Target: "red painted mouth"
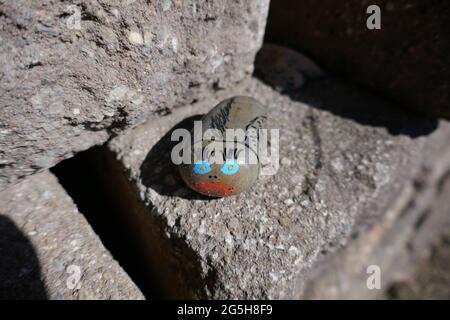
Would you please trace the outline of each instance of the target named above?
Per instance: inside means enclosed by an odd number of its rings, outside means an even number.
[[[217,182],[202,182],[204,183],[196,184],[193,186],[195,190],[202,194],[209,196],[216,197],[222,197],[227,196],[233,193],[234,189],[232,186],[223,183]]]

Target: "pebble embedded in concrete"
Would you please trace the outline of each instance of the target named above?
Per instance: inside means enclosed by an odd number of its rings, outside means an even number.
[[[142,34],[138,31],[130,31],[128,35],[128,38],[131,43],[137,45],[142,45],[144,42]]]

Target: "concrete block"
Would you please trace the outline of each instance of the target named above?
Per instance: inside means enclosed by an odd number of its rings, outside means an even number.
[[[375,0],[371,1],[361,0],[336,1],[330,0],[321,1],[319,6],[315,0],[279,0],[271,2],[266,34],[266,40],[289,46],[305,53],[331,72],[336,73],[398,102],[401,106],[431,115],[450,118],[450,43],[448,39],[450,3],[444,1],[432,2],[424,0]],[[366,23],[374,11],[367,12],[367,8],[376,4],[380,10],[380,29],[368,29]]]
[[[117,262],[103,246],[101,242],[65,191],[59,184],[55,176],[48,172],[43,172],[30,177],[0,193],[0,298],[5,299],[127,299],[144,299],[143,295]]]
[[[303,298],[310,299],[380,299],[393,298],[390,294],[392,284],[413,282],[418,272],[422,272],[421,278],[433,277],[433,273],[421,266],[429,259],[442,235],[450,231],[450,207],[447,194],[450,190],[450,152],[447,148],[447,153],[440,158],[434,160],[432,166],[424,166],[420,174],[407,185],[401,195],[383,218],[369,230],[356,235],[349,245],[331,256],[324,257],[318,266],[311,274],[308,280]],[[436,285],[431,280],[429,284],[422,283],[423,290],[415,297],[419,299],[440,297],[434,293]],[[367,280],[372,273],[370,266],[379,267],[380,287],[369,289],[367,285]],[[440,285],[448,285],[448,281]]]
[[[23,177],[52,166],[77,152],[106,141],[110,134],[144,121],[148,117],[157,118],[173,109],[201,98],[208,92],[231,86],[252,74],[254,57],[262,42],[268,8],[268,0],[241,0],[232,2],[164,1],[132,1],[82,0],[70,4],[65,1],[33,1],[21,0],[0,2],[0,85],[2,89],[0,100],[0,190]]]
[[[122,210],[124,219],[134,223],[136,242],[142,247],[143,263],[147,263],[150,271],[160,275],[161,284],[171,297],[198,298],[268,298],[300,298],[312,269],[316,268],[323,255],[329,255],[354,240],[351,235],[368,232],[387,216],[425,166],[433,166],[449,150],[450,125],[444,121],[427,120],[397,109],[393,104],[355,87],[325,75],[320,79],[311,79],[305,74],[306,83],[292,86],[290,72],[298,73],[311,67],[312,62],[300,56],[291,61],[285,75],[270,79],[275,90],[263,83],[273,67],[263,59],[257,59],[257,78],[253,78],[229,90],[219,91],[214,97],[182,108],[172,114],[131,129],[110,141],[98,168]],[[171,129],[188,125],[196,115],[205,113],[223,98],[241,94],[253,96],[269,107],[268,127],[280,129],[280,168],[275,175],[262,177],[249,191],[236,196],[217,199],[206,199],[185,188],[169,158],[173,144],[170,140]],[[265,57],[281,53],[267,45],[261,53]]]

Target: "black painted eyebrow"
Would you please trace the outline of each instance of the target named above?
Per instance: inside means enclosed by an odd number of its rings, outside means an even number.
[[[233,160],[237,160],[239,155],[242,151],[245,151],[241,148],[236,148],[228,149],[224,148],[223,156],[223,160],[226,161],[227,159],[227,155],[230,153],[232,153],[232,158]]]
[[[212,149],[210,153],[209,151],[206,155],[205,152],[206,148],[204,146],[202,149],[202,159],[205,161],[209,162],[209,161],[213,156],[215,153],[216,149]],[[221,152],[225,161],[225,156],[223,151],[222,153],[219,149],[220,154]]]

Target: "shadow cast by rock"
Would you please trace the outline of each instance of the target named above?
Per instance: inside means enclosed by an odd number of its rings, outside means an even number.
[[[438,127],[438,120],[433,117],[417,114],[412,111],[401,108],[399,105],[380,97],[361,87],[324,74],[318,75],[320,69],[311,61],[299,53],[287,48],[284,48],[266,43],[256,56],[254,76],[283,94],[287,95],[293,100],[304,103],[314,108],[328,111],[338,116],[350,119],[363,125],[386,128],[391,135],[404,135],[414,138],[430,134]]]
[[[34,249],[30,241],[17,227],[13,221],[4,215],[0,215],[0,300],[44,300],[48,299],[47,291],[44,283],[42,279],[41,270],[38,258]]]
[[[180,128],[186,129],[190,131],[193,127],[193,122],[201,119],[202,115],[196,115],[184,119],[172,128],[158,141],[148,153],[140,168],[141,175],[140,176],[142,183],[147,187],[152,189],[161,195],[173,196],[187,199],[204,200],[210,200],[214,198],[204,196],[193,191],[188,188],[183,181],[178,171],[177,166],[171,161],[171,152],[173,147],[180,142],[175,141],[171,141],[171,136],[173,131]]]

